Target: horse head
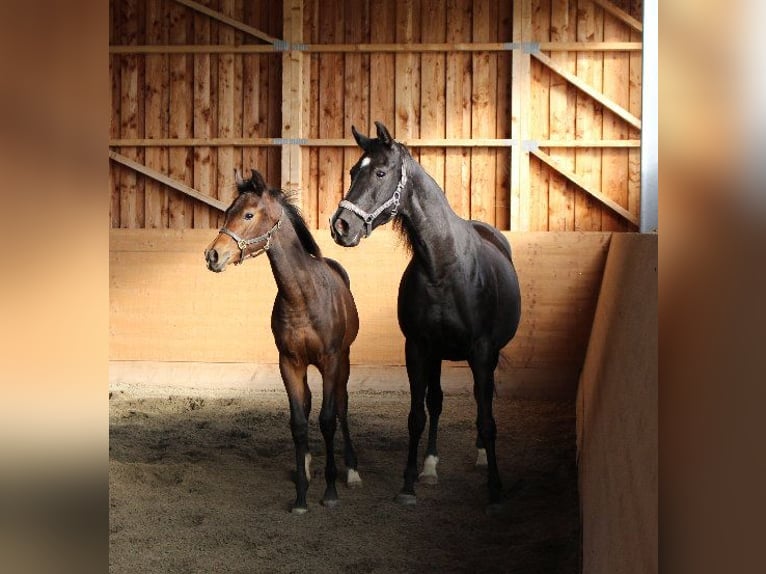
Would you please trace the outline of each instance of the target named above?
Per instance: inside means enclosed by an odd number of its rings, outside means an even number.
[[[269,191],[261,174],[253,168],[250,179],[244,180],[238,169],[234,171],[238,194],[226,211],[224,224],[219,233],[204,253],[208,269],[215,272],[222,272],[228,263],[240,264],[247,258],[257,256],[269,249],[272,235],[278,228],[281,222],[282,207]]]
[[[404,163],[406,153],[403,147],[393,139],[384,125],[376,120],[377,138],[370,138],[361,134],[352,125],[352,133],[363,154],[350,171],[352,185],[330,221],[331,234],[336,243],[343,246],[356,246],[362,238],[370,235],[375,228],[388,222],[396,216],[401,194],[406,182]]]

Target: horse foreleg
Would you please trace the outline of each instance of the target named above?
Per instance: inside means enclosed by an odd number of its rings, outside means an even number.
[[[494,379],[494,370],[497,364],[497,353],[488,353],[468,360],[474,377],[474,394],[477,404],[477,429],[480,439],[486,449],[488,480],[489,510],[496,508],[502,500],[502,485],[497,464],[495,445],[497,431],[493,413]]]
[[[401,492],[396,496],[396,501],[402,504],[416,504],[414,485],[418,477],[417,470],[417,456],[419,441],[425,427],[426,417],[424,405],[426,387],[427,381],[424,356],[408,338],[405,347],[406,363],[411,395],[411,405],[408,420],[409,443],[408,456],[403,478],[404,482]]]
[[[295,477],[296,491],[296,499],[291,511],[296,514],[301,514],[307,511],[306,497],[308,486],[308,463],[309,459],[308,446],[308,421],[311,405],[311,395],[306,378],[306,367],[302,367],[288,363],[280,358],[280,370],[288,396],[290,411],[290,426],[295,448],[296,473]]]

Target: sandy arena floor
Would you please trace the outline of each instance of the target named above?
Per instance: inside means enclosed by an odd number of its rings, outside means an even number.
[[[494,408],[498,427],[498,461],[505,488],[505,505],[499,516],[485,516],[486,475],[474,468],[475,408],[468,369],[444,366],[445,401],[440,426],[439,485],[417,487],[418,504],[405,508],[392,501],[399,489],[406,456],[409,395],[404,368],[352,367],[350,386],[350,424],[364,486],[355,490],[339,485],[340,506],[331,510],[318,504],[324,489],[322,439],[317,420],[321,399],[319,376],[312,370],[309,378],[314,398],[310,427],[313,478],[309,491],[309,512],[301,517],[288,513],[294,498],[294,456],[286,397],[275,365],[240,365],[113,363],[110,369],[110,570],[111,574],[183,572],[226,573],[281,572],[457,572],[576,573],[580,563],[574,402],[511,398],[500,382]],[[342,440],[339,430],[336,437],[339,468],[342,477]]]

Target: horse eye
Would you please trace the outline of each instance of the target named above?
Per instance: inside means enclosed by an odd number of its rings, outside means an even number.
[[[385,176],[385,172],[380,170],[377,170],[375,173],[375,175],[379,178],[381,178]]]
[[[246,213],[245,215],[245,219],[249,220],[253,219],[254,216],[253,213]]]

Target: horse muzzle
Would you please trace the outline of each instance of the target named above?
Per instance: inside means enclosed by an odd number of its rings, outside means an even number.
[[[231,253],[221,254],[214,246],[204,251],[207,268],[211,271],[218,273],[223,272],[231,256]]]
[[[330,219],[330,230],[331,236],[337,244],[346,247],[353,247],[359,244],[363,234],[363,230],[358,217],[344,209],[339,208]]]

